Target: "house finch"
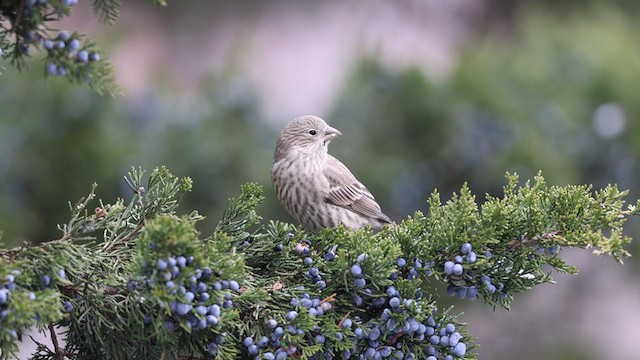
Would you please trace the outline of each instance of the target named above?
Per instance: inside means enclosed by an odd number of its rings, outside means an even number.
[[[289,123],[282,131],[276,146],[271,174],[273,185],[278,198],[287,211],[309,231],[316,231],[341,224],[351,229],[357,229],[369,224],[376,231],[392,221],[382,211],[369,190],[357,180],[347,167],[334,157],[328,154],[328,143],[341,133],[336,129],[331,127],[318,117],[312,116],[301,116]]]

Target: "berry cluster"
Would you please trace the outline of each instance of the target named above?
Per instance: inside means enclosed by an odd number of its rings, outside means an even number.
[[[0,325],[2,325],[2,321],[6,319],[9,314],[11,310],[10,308],[11,299],[15,294],[17,287],[15,280],[21,273],[19,270],[13,270],[5,276],[4,281],[0,281]],[[33,292],[27,292],[27,299],[30,301],[36,301],[36,294]],[[15,339],[17,338],[17,331],[14,329],[10,329],[9,332],[12,338]]]
[[[403,293],[399,290],[399,283],[416,280],[420,275],[428,275],[432,273],[432,262],[415,259],[410,266],[405,258],[396,259],[397,271],[392,273],[390,278],[394,283],[386,287],[384,294],[375,295],[367,285],[366,277],[363,271],[363,264],[368,254],[360,254],[350,270],[356,288],[363,289],[354,299],[355,306],[368,313],[380,314],[366,322],[358,317],[344,319],[341,325],[345,330],[350,329],[355,339],[353,347],[348,351],[343,351],[341,355],[344,359],[356,358],[363,359],[416,359],[420,358],[439,359],[451,359],[464,356],[466,352],[466,343],[459,341],[463,338],[455,329],[455,325],[448,323],[443,326],[452,331],[441,330],[433,315],[422,321],[428,314],[432,314],[437,311],[423,299],[423,293],[419,288],[411,287]],[[449,341],[453,335],[453,342]]]
[[[305,272],[305,277],[306,277],[312,281],[313,281],[316,286],[321,290],[325,289],[327,285],[325,281],[323,280],[319,270],[317,267],[310,267],[310,269],[309,270]],[[313,259],[310,257],[305,257],[303,261],[305,265],[310,266],[313,264]]]
[[[303,256],[307,256],[304,260],[305,264],[309,266],[313,263],[313,259],[307,258],[311,251],[311,241],[307,239],[302,239],[294,248],[295,252]],[[335,252],[337,248],[337,245],[332,246],[322,257],[327,261],[331,261],[335,260],[336,256]],[[287,241],[291,240],[295,236],[293,233],[289,233],[286,235]],[[283,250],[284,246],[281,242],[275,247],[279,250]],[[311,263],[308,262],[311,261]]]
[[[313,347],[309,359],[315,360],[328,359],[454,359],[464,357],[467,351],[467,343],[448,314],[438,315],[430,300],[426,299],[416,280],[433,273],[433,262],[418,258],[410,260],[399,258],[394,261],[390,276],[381,288],[379,276],[369,275],[368,271],[377,271],[379,259],[370,258],[373,254],[361,253],[348,265],[346,290],[337,283],[336,293],[323,300],[321,294],[311,295],[302,291],[289,299],[289,308],[279,315],[275,314],[266,320],[265,331],[252,332],[241,339],[243,355],[252,359],[286,359],[300,357],[308,346]],[[320,291],[326,289],[325,279],[331,271],[324,267],[324,261],[335,261],[337,257],[335,252],[336,247],[327,246],[323,252],[318,255],[308,238],[293,244],[292,251],[298,255],[304,265],[304,277],[317,286]],[[337,314],[334,305],[335,299],[353,296],[354,309],[344,314]],[[319,324],[327,322],[334,323],[339,327],[330,329]],[[284,250],[286,245],[276,244],[276,250]],[[287,234],[287,240],[293,239],[293,234]],[[475,255],[464,254],[470,259]],[[323,270],[329,271],[326,275]]]
[[[413,262],[413,266],[409,266],[405,258],[398,258],[396,264],[399,270],[392,272],[389,278],[390,280],[395,281],[399,279],[406,279],[412,281],[418,279],[421,273],[427,276],[432,275],[432,262],[423,260],[416,258]],[[354,285],[363,290],[365,298],[372,296],[373,292],[370,288],[366,288],[367,283],[363,273],[361,263],[368,256],[365,254],[359,254],[356,264],[352,265],[351,269],[351,273],[354,277]],[[376,297],[372,299],[372,304],[376,307],[380,307],[384,305],[386,300],[385,297]],[[356,295],[354,298],[354,304],[359,307],[367,300],[360,295]],[[423,296],[420,290],[417,295],[419,298]]]
[[[76,32],[59,31],[53,30],[59,27],[52,23],[62,20],[71,13],[78,0],[22,0],[20,1],[2,1],[0,7],[0,18],[9,21],[11,26],[2,29],[0,33],[0,60],[7,57],[18,70],[26,68],[34,54],[43,58],[42,67],[44,77],[63,77],[68,81],[99,92],[106,91],[114,95],[120,91],[115,82],[110,64],[96,44]],[[97,8],[97,15],[110,21],[115,20],[117,12],[111,11],[118,7],[118,2],[110,2],[108,6]]]
[[[305,287],[300,286],[295,289],[301,293],[290,298],[288,309],[279,316],[275,314],[266,320],[264,332],[245,337],[242,342],[242,348],[247,358],[258,359],[276,359],[280,360],[300,357],[302,353],[301,345],[305,344],[310,345],[320,345],[323,349],[327,340],[324,334],[320,333],[321,327],[315,326],[311,329],[307,325],[310,317],[317,319],[324,316],[333,309],[333,296],[323,300],[320,297],[304,292]],[[316,259],[322,263],[322,259],[329,262],[336,259],[335,246],[320,256],[317,255],[310,240],[305,238],[296,243],[291,250],[301,258],[305,267],[304,278],[309,280],[318,290],[325,290],[327,285],[322,276],[321,267],[317,264]],[[275,245],[276,251],[282,251],[286,248],[282,242]],[[289,232],[286,236],[286,243],[290,242],[295,234]]]
[[[460,254],[455,256],[453,261],[446,261],[444,265],[444,270],[445,274],[450,275],[462,275],[464,269],[462,265],[464,262],[469,263],[473,263],[477,260],[477,256],[472,250],[472,246],[468,243],[464,243],[461,247]]]
[[[21,273],[17,270],[15,270],[10,273],[6,275],[4,281],[0,287],[0,310],[0,315],[3,320],[6,316],[6,312],[5,307],[6,309],[11,293],[16,290],[15,277]]]
[[[491,280],[488,276],[484,275],[480,277],[480,279],[481,283],[489,294],[493,294],[497,292],[500,296],[501,297],[506,297],[508,293],[504,292],[503,293],[504,288],[504,284],[500,282],[498,282],[495,286],[491,281]]]
[[[443,270],[448,279],[449,284],[446,290],[450,296],[456,296],[462,299],[467,299],[472,300],[476,299],[481,289],[484,289],[484,296],[495,296],[501,299],[508,297],[508,293],[504,289],[504,284],[500,282],[494,282],[488,274],[483,274],[483,269],[480,267],[465,268],[464,264],[471,264],[476,262],[477,258],[476,253],[472,251],[472,246],[468,243],[464,243],[461,247],[460,254],[455,256],[453,261],[446,261],[443,266]],[[489,250],[483,254],[486,259],[490,259],[493,256]]]
[[[367,284],[364,276],[362,268],[361,263],[366,259],[367,255],[363,253],[358,256],[355,264],[351,266],[351,273],[354,278],[353,283],[356,287],[361,289],[365,288],[366,284]]]
[[[465,272],[464,263],[470,264],[476,262],[477,258],[476,253],[472,251],[472,245],[469,243],[464,243],[460,249],[460,253],[454,257],[453,261],[450,260],[445,262],[443,268],[445,274],[449,277],[450,284],[447,288],[447,291],[450,296],[457,296],[461,299],[466,298],[470,300],[476,300],[478,293],[478,289],[475,285],[467,286],[463,275]],[[468,271],[467,275],[471,275]]]
[[[428,356],[436,358],[451,359],[464,356],[466,352],[466,344],[460,341],[464,337],[455,331],[455,326],[449,322],[446,326],[447,331],[441,330],[439,325],[431,315],[423,323],[417,320],[423,318],[425,309],[436,311],[421,300],[421,294],[417,293],[410,297],[403,297],[393,284],[386,289],[386,297],[379,297],[374,299],[374,304],[380,299],[384,299],[384,307],[379,316],[365,323],[360,322],[356,317],[356,325],[348,318],[341,325],[345,328],[352,328],[356,340],[355,345],[349,352],[343,352],[341,357],[348,359],[354,356],[364,359],[381,359],[385,358],[400,359],[416,359]],[[453,335],[453,342],[449,341]]]
[[[558,254],[559,248],[558,246],[552,246],[548,247],[539,247],[536,249],[536,253],[541,254],[547,256],[554,256]]]
[[[416,258],[410,266],[407,261],[407,260],[401,257],[396,260],[396,264],[399,269],[399,272],[392,272],[390,279],[395,281],[400,276],[404,277],[410,280],[414,280],[418,278],[422,271],[426,276],[430,276],[432,273],[432,262],[428,261],[423,261],[422,259]]]
[[[451,323],[442,326],[431,317],[427,319],[427,324],[425,334],[429,337],[429,341],[431,345],[427,347],[428,360],[435,360],[443,355],[445,360],[451,360],[455,357],[461,357],[465,355],[467,348],[466,343],[462,342],[463,337],[456,329],[455,325]],[[436,350],[433,346],[437,346],[438,345],[442,348],[446,348],[450,354],[444,355]]]
[[[271,318],[267,321],[267,326],[270,331],[269,336],[263,336],[256,341],[250,336],[245,338],[243,342],[247,352],[256,359],[276,359],[281,360],[286,359],[290,356],[294,356],[298,351],[298,347],[292,344],[288,344],[283,341],[285,335],[306,335],[305,331],[295,326],[294,321],[299,314],[293,309],[286,314],[286,318],[289,323],[286,327],[286,331],[275,319]],[[261,350],[262,350],[261,356],[258,356]]]
[[[207,267],[198,268],[194,263],[194,256],[172,255],[166,258],[157,259],[154,264],[143,264],[142,269],[144,276],[144,280],[130,280],[126,286],[133,292],[141,285],[148,291],[159,290],[168,295],[168,306],[171,315],[163,321],[165,326],[168,330],[176,331],[181,327],[188,332],[198,331],[217,327],[224,315],[224,310],[233,307],[233,293],[239,293],[240,285],[236,280],[216,279],[212,270]],[[224,336],[217,336],[207,345],[207,351],[213,355],[217,354],[219,345],[224,341]],[[151,317],[146,320],[151,321]]]
[[[310,267],[308,271],[305,272],[305,277],[309,279],[317,286],[319,290],[323,290],[327,287],[327,283],[324,281],[318,268],[313,266],[314,261],[311,255],[312,250],[311,243],[308,239],[303,239],[296,245],[294,249],[296,253],[304,257],[303,262],[306,266]],[[334,246],[322,255],[325,261],[334,261],[336,257],[335,250],[338,246]],[[292,238],[294,235],[291,233],[287,234],[288,239]],[[279,245],[281,250],[283,248],[282,244]]]
[[[255,356],[259,354],[260,349],[265,348],[269,343],[269,338],[265,336],[262,337],[256,341],[254,341],[253,337],[249,336],[243,340],[243,344],[246,348],[249,355]],[[271,356],[273,357],[273,353]]]
[[[325,336],[320,333],[320,328],[316,326],[311,330],[304,330],[297,322],[300,312],[304,312],[304,308],[312,317],[321,317],[333,307],[329,301],[322,301],[318,298],[313,298],[308,294],[304,293],[299,297],[292,298],[289,304],[293,310],[288,311],[284,315],[284,322],[282,323],[273,318],[269,318],[266,322],[266,326],[268,333],[256,340],[251,336],[247,336],[243,341],[243,344],[247,353],[255,359],[275,359],[282,360],[291,357],[295,358],[300,356],[300,352],[294,341],[291,341],[293,336],[306,340],[309,345],[317,344],[324,345],[326,341]]]
[[[21,273],[19,270],[14,270],[5,276],[4,282],[0,282],[0,321],[5,319],[9,313],[9,306],[12,293],[14,293],[17,287],[15,280]],[[42,285],[45,289],[50,287],[54,280],[48,275],[43,275],[41,278]],[[59,269],[56,275],[60,279],[65,279],[66,274],[64,269]],[[28,292],[27,297],[28,300],[32,301],[36,300],[36,294],[33,292]]]
[[[289,304],[289,310],[279,316],[275,315],[266,321],[265,332],[252,336],[246,336],[242,342],[244,351],[251,359],[280,359],[297,358],[302,355],[301,344],[321,346],[324,350],[327,340],[325,334],[320,333],[321,329],[318,325],[310,329],[307,325],[309,317],[317,319],[326,315],[333,309],[333,295],[325,299],[306,293],[302,293],[290,298]],[[302,262],[307,268],[304,272],[304,277],[314,284],[316,289],[325,290],[327,285],[322,276],[321,270],[314,259],[330,262],[336,259],[336,245],[327,250],[321,256],[317,256],[310,240],[302,238],[293,248],[293,252],[300,256]],[[279,242],[274,249],[281,251],[285,249],[285,245]],[[288,233],[286,237],[288,242],[294,237],[294,233]],[[304,286],[298,286],[296,290],[302,292],[306,290]],[[320,355],[316,354],[310,358],[315,359]],[[341,341],[345,336],[341,334]]]
[[[327,301],[324,301],[317,297],[311,298],[309,294],[303,293],[300,297],[301,298],[295,297],[291,299],[290,304],[294,309],[300,306],[306,309],[311,316],[317,317],[322,316],[333,307],[331,303]]]
[[[50,288],[54,283],[54,278],[48,274],[41,275],[40,281],[43,288],[46,289]],[[63,302],[63,310],[68,313],[72,312],[74,308],[73,302],[67,300]],[[57,279],[66,279],[66,271],[62,268],[56,272]]]
[[[28,55],[30,51],[31,45],[36,45],[44,41],[43,37],[39,32],[40,24],[43,18],[48,18],[44,15],[49,12],[49,7],[54,7],[54,11],[60,16],[68,14],[71,7],[77,4],[77,0],[64,0],[57,2],[46,0],[27,0],[21,10],[22,16],[21,23],[19,29],[17,41],[17,50],[19,54]],[[16,4],[22,4],[21,1]]]
[[[46,289],[50,287],[54,282],[54,278],[47,274],[41,276],[41,282],[42,286]],[[62,268],[57,271],[56,275],[58,279],[64,279],[66,278],[66,274],[65,270]]]
[[[4,320],[7,316],[9,310],[8,309],[11,294],[15,291],[16,287],[15,280],[15,276],[19,275],[19,271],[15,270],[5,276],[4,281],[0,287],[0,322]],[[13,330],[9,330],[10,334],[13,339],[17,339],[17,334],[16,330],[11,329]]]
[[[47,64],[47,71],[49,75],[56,76],[67,76],[67,70],[62,60],[60,59],[70,59],[75,62],[80,63],[95,62],[100,60],[100,55],[95,52],[90,52],[86,49],[81,47],[80,41],[75,34],[71,35],[65,31],[60,31],[56,38],[42,40],[43,46],[48,52],[51,59]]]

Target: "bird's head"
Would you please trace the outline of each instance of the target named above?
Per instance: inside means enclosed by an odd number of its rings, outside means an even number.
[[[330,126],[319,117],[309,115],[305,115],[295,119],[286,126],[282,131],[277,144],[275,156],[277,159],[291,151],[297,151],[304,154],[318,154],[327,153],[327,146],[332,139],[340,135],[341,132]]]

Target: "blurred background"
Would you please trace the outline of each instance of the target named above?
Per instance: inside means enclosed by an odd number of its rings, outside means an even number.
[[[205,236],[212,231],[228,198],[237,195],[242,182],[262,183],[267,201],[258,209],[265,219],[292,220],[275,200],[269,178],[273,149],[281,127],[298,115],[318,114],[344,134],[333,142],[330,149],[367,185],[390,218],[401,220],[417,210],[426,210],[426,198],[436,187],[446,200],[466,182],[482,202],[485,194],[501,195],[505,171],[518,172],[524,180],[541,171],[551,185],[591,183],[598,189],[611,182],[630,190],[630,199],[640,198],[640,23],[639,1],[414,0],[390,1],[308,1],[286,0],[251,2],[227,0],[187,0],[170,2],[168,8],[158,8],[143,0],[126,1],[116,26],[98,24],[87,1],[82,0],[60,29],[85,31],[109,52],[125,97],[103,97],[67,84],[61,79],[43,80],[43,66],[35,59],[32,70],[19,74],[9,66],[0,79],[0,228],[8,246],[57,238],[56,224],[68,221],[68,201],[74,202],[88,193],[93,182],[99,183],[98,195],[107,202],[130,195],[122,178],[132,166],[153,167],[166,164],[176,175],[193,177],[194,189],[181,205],[184,212],[195,209],[208,217],[199,227]],[[489,308],[478,302],[448,300],[462,312],[479,344],[480,359],[640,359],[636,340],[640,330],[638,261],[631,259],[621,268],[611,259],[592,256],[589,251],[570,250],[564,256],[583,271],[577,276],[557,276],[559,285],[544,285],[517,297],[512,311]],[[639,222],[628,223],[627,234],[639,239]],[[639,254],[638,240],[629,251]]]

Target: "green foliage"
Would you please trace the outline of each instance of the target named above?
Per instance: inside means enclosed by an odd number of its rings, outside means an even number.
[[[232,237],[236,242],[242,242],[252,238],[255,234],[248,233],[246,230],[259,224],[261,218],[255,211],[256,206],[264,200],[261,187],[256,184],[246,184],[241,187],[241,195],[239,199],[230,199],[220,221],[216,227],[216,232],[220,232],[225,233]]]
[[[1,250],[2,260],[2,273],[7,269],[18,270],[17,280],[25,276],[25,280],[16,282],[18,286],[11,296],[7,313],[7,327],[2,326],[4,338],[12,329],[18,334],[33,324],[45,328],[55,324],[68,326],[74,330],[67,333],[70,351],[90,351],[102,349],[108,339],[98,336],[95,330],[109,331],[129,329],[137,318],[130,306],[138,306],[122,295],[119,286],[126,283],[135,249],[132,239],[138,236],[147,220],[152,217],[172,214],[181,195],[190,189],[191,184],[188,178],[178,179],[163,168],[157,168],[150,176],[146,192],[142,184],[142,172],[134,169],[129,175],[128,182],[136,193],[127,205],[121,199],[113,204],[104,204],[100,201],[94,212],[87,209],[95,196],[93,191],[74,205],[70,204],[71,220],[60,228],[64,235],[60,239],[39,246]],[[18,296],[27,290],[36,293],[35,307],[29,309],[38,315],[25,316],[19,311],[24,305]],[[3,341],[0,347],[6,356],[16,350],[13,343]],[[73,309],[72,316],[61,319],[63,305],[68,301]],[[187,219],[192,222],[201,218],[193,212]],[[41,301],[48,301],[48,307],[42,307],[47,310],[40,312]],[[14,326],[11,320],[14,316],[22,320]],[[102,241],[95,242],[98,235]],[[85,314],[81,319],[75,315]],[[49,277],[48,281],[43,280],[45,276]],[[49,295],[40,297],[40,293]],[[115,348],[111,351],[123,351]],[[122,340],[127,341],[123,334]]]
[[[461,287],[476,286],[489,303],[498,303],[508,308],[513,294],[553,280],[550,273],[545,273],[541,267],[546,264],[560,272],[577,273],[576,269],[564,262],[558,255],[561,247],[595,248],[594,253],[611,255],[619,262],[630,254],[623,248],[632,240],[628,237],[621,236],[623,223],[630,211],[623,208],[626,191],[618,191],[615,186],[609,186],[602,191],[593,192],[590,186],[548,186],[542,176],[538,174],[532,186],[529,182],[518,188],[518,176],[508,174],[503,198],[490,197],[479,207],[466,186],[446,204],[441,204],[439,195],[435,192],[430,199],[430,212],[426,218],[421,214],[417,214],[406,222],[410,236],[402,236],[401,244],[425,258],[434,260],[437,276],[452,286]],[[478,254],[478,261],[465,265],[465,273],[461,276],[448,276],[441,270],[445,262],[454,259],[464,242],[470,243]],[[481,279],[484,275],[504,285],[503,291],[490,293]],[[412,244],[410,239],[416,236],[420,245]]]
[[[232,249],[231,238],[219,234],[206,241],[199,240],[192,221],[166,216],[159,216],[147,223],[137,242],[138,251],[133,263],[132,279],[129,288],[137,288],[132,292],[146,303],[145,312],[142,319],[146,325],[141,329],[140,336],[130,341],[134,353],[138,353],[140,358],[149,358],[144,349],[155,347],[163,349],[166,357],[175,358],[181,353],[194,351],[201,354],[206,352],[206,346],[215,335],[219,336],[227,331],[233,332],[239,315],[233,308],[223,313],[214,332],[205,332],[192,329],[187,317],[176,314],[175,303],[189,303],[184,293],[175,292],[175,288],[182,286],[189,288],[190,280],[197,276],[201,279],[200,283],[212,288],[217,280],[244,278],[244,269],[241,257]],[[182,267],[180,273],[172,278],[173,287],[166,286],[165,273],[158,269],[157,262],[161,259],[177,258],[182,256],[186,259],[188,265]],[[222,359],[231,359],[236,357],[237,351],[228,345],[220,349]],[[172,325],[178,326],[192,337],[177,336]],[[207,269],[213,274],[202,275],[203,269]],[[163,309],[160,313],[154,314],[159,309]]]
[[[32,272],[33,268],[29,264],[24,261],[19,261],[8,266],[3,265],[0,269],[0,278],[3,284],[9,283],[9,277],[13,277],[18,290],[12,291],[9,296],[12,305],[11,312],[3,313],[3,317],[0,321],[3,330],[0,333],[0,343],[3,344],[0,354],[18,352],[18,345],[16,341],[19,335],[16,331],[9,331],[9,329],[16,329],[27,328],[33,325],[33,319],[37,317],[40,321],[39,325],[41,328],[46,324],[61,321],[62,315],[59,296],[59,292],[47,289],[43,289],[39,284],[38,277]]]
[[[105,23],[110,24],[114,24],[117,19],[119,15],[120,0],[93,0],[92,5],[95,13],[99,21]]]
[[[638,212],[634,206],[624,209],[626,192],[611,186],[595,192],[588,186],[547,186],[541,175],[520,186],[516,175],[508,175],[503,197],[490,197],[479,206],[466,185],[445,204],[434,191],[427,214],[418,213],[375,234],[369,228],[351,232],[340,226],[309,235],[288,224],[272,222],[262,228],[256,208],[262,200],[261,188],[254,184],[243,185],[239,198],[230,200],[222,219],[212,235],[203,239],[193,225],[202,219],[195,211],[186,217],[174,214],[180,199],[192,188],[191,179],[174,177],[165,167],[152,171],[145,186],[142,169],[133,169],[126,179],[133,193],[130,201],[119,200],[112,204],[99,203],[94,212],[87,211],[95,201],[95,191],[71,206],[71,220],[61,227],[64,236],[48,243],[0,251],[0,291],[10,295],[0,299],[0,348],[5,358],[17,352],[17,340],[31,325],[52,333],[57,326],[65,327],[64,346],[55,339],[53,349],[41,343],[31,359],[56,359],[63,355],[81,358],[248,359],[284,351],[302,359],[316,359],[325,352],[342,359],[344,351],[362,353],[370,346],[423,359],[432,354],[455,354],[456,359],[475,359],[471,337],[452,309],[440,310],[433,286],[444,282],[459,297],[481,296],[487,304],[509,307],[515,294],[554,280],[543,268],[546,263],[561,272],[577,272],[559,256],[560,249],[570,247],[595,248],[596,254],[610,254],[619,261],[629,255],[624,248],[632,239],[620,236],[625,218]],[[430,345],[417,332],[420,324],[467,344],[465,352],[460,346]],[[459,274],[448,272],[446,263],[463,253]],[[261,346],[252,350],[244,343],[247,336],[253,342],[266,337]],[[283,328],[278,336],[271,321]],[[445,324],[456,329],[446,333]]]

